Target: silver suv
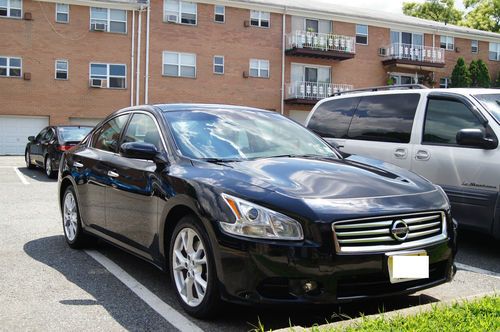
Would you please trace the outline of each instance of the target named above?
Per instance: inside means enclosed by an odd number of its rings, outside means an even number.
[[[346,153],[370,156],[408,169],[443,187],[451,202],[454,216],[460,225],[493,235],[500,240],[500,151],[498,139],[500,135],[500,89],[411,89],[406,88],[378,91],[355,91],[322,100],[316,104],[306,121],[306,126]]]

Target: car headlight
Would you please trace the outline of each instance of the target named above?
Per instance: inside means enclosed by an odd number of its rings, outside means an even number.
[[[451,204],[449,198],[444,190],[441,186],[437,185],[434,186],[439,190],[437,191],[440,191],[442,195],[445,199],[449,207],[450,207]]]
[[[263,207],[233,196],[222,194],[223,198],[233,213],[236,219],[235,223],[224,222],[220,222],[222,229],[228,233],[241,236],[256,238],[283,240],[303,240],[303,232],[300,223],[290,217]]]

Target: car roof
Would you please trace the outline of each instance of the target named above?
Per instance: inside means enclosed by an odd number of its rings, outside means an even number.
[[[272,111],[250,107],[244,106],[231,105],[223,104],[213,104],[191,103],[176,103],[172,104],[157,104],[152,106],[159,108],[162,112],[175,111],[182,111],[205,110],[209,110],[213,111],[222,110],[236,110],[240,111],[263,112],[272,112]]]

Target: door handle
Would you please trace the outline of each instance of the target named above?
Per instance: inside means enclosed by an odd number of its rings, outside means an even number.
[[[399,148],[394,151],[394,156],[399,159],[405,159],[407,155],[407,150],[403,148]]]
[[[428,160],[430,159],[430,155],[428,151],[422,150],[418,150],[415,156],[415,157],[417,160],[421,160],[423,161]]]
[[[111,171],[108,171],[107,175],[111,177],[115,178],[119,177],[119,174],[115,172],[110,170]]]
[[[74,161],[76,162],[73,163],[73,166],[77,168],[81,168],[85,166],[81,163],[79,162]]]

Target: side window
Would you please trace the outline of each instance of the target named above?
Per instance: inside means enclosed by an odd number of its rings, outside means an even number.
[[[347,135],[348,128],[357,105],[358,105],[360,98],[344,98],[341,99],[329,101],[322,104],[315,110],[308,124],[308,128],[312,130],[322,137],[331,138],[345,138]]]
[[[49,128],[47,131],[47,132],[43,138],[43,141],[47,142],[51,141],[54,137],[54,133],[53,129]]]
[[[48,128],[45,128],[36,136],[35,141],[37,142],[41,142],[44,136],[46,135]]]
[[[420,96],[419,94],[401,94],[368,96],[362,98],[354,115],[347,135],[350,139],[386,142],[405,143],[409,143],[414,119]]]
[[[466,105],[458,101],[434,99],[429,99],[427,107],[422,143],[450,145],[457,145],[456,138],[456,134],[462,129],[467,129],[471,128],[480,129],[486,129]]]
[[[93,147],[104,151],[115,152],[117,151],[118,143],[120,138],[120,134],[129,116],[127,115],[123,115],[112,119],[103,125],[100,130],[95,133],[93,137]]]
[[[133,115],[132,119],[129,124],[126,131],[123,139],[123,143],[132,142],[142,142],[149,143],[155,145],[159,152],[162,150],[161,139],[160,134],[155,122],[149,115],[138,113]]]

